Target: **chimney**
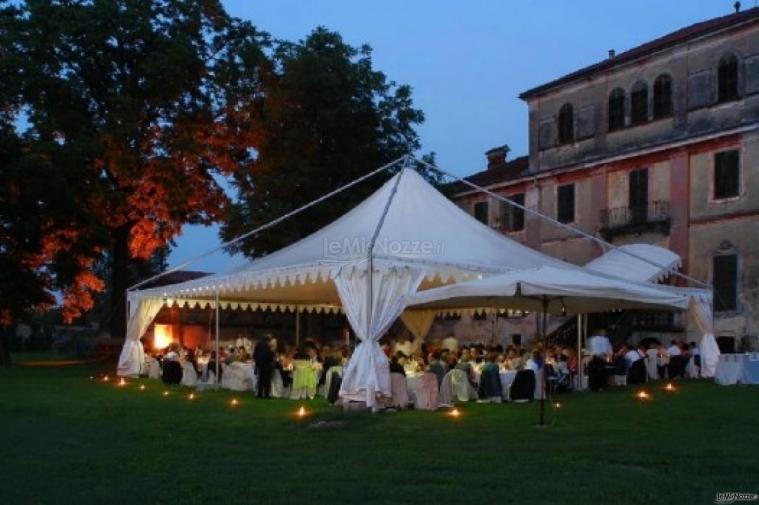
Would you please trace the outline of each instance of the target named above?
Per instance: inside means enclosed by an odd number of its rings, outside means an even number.
[[[504,144],[504,145],[490,149],[485,153],[488,161],[488,170],[490,170],[503,165],[506,163],[508,153],[510,150],[509,146]]]
[[[608,55],[609,59],[613,59],[615,57],[616,53],[614,49],[609,49],[608,51]]]

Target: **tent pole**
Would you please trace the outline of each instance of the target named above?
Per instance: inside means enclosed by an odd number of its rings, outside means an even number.
[[[220,327],[219,314],[219,296],[217,292],[215,299],[215,344],[216,352],[215,367],[216,387],[218,390],[219,384],[220,356],[219,341],[220,337],[219,334]]]
[[[540,325],[541,329],[541,340],[543,344],[543,361],[541,369],[541,388],[540,411],[540,415],[539,426],[545,426],[545,408],[546,386],[546,368],[547,344],[547,333],[546,328],[547,320],[548,300],[547,296],[543,296],[542,303],[542,324]]]
[[[583,324],[584,314],[580,313],[577,316],[577,361],[578,359],[577,368],[578,377],[577,388],[578,390],[582,390],[582,376],[583,372],[582,361],[582,328]]]
[[[296,349],[299,345],[300,335],[300,312],[298,307],[296,307],[295,312],[295,339]]]

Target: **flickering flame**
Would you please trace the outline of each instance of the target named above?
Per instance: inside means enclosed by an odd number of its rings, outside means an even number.
[[[173,337],[170,325],[160,324],[155,324],[154,329],[153,347],[156,349],[163,349],[173,342]]]
[[[109,376],[107,375],[103,377],[103,381],[106,382],[110,381],[109,380]]]
[[[239,402],[238,401],[236,398],[233,398],[230,403],[231,406],[233,407],[237,406]]]
[[[146,388],[144,384],[140,385],[139,389],[141,390],[145,390],[145,388]]]
[[[555,403],[554,404],[554,408],[558,409],[561,408],[562,404],[558,402],[557,402]]]
[[[636,395],[637,398],[643,400],[647,400],[651,398],[651,395],[645,391],[639,391]]]
[[[194,393],[190,393],[188,396],[188,400],[194,400],[195,398],[195,397]]]
[[[127,384],[127,383],[123,377],[122,377],[118,383],[117,385],[121,387],[126,386]]]
[[[297,412],[297,416],[303,418],[301,417],[305,417],[307,413],[304,407],[302,406],[301,405]]]
[[[676,390],[677,389],[674,384],[670,383],[669,383],[663,388],[667,391],[669,391],[671,392]]]
[[[460,417],[461,413],[457,408],[455,408],[451,410],[449,414],[450,416],[456,418]]]
[[[169,391],[163,391],[163,396],[165,397],[169,396]]]

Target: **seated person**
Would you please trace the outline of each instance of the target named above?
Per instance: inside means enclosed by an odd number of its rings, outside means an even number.
[[[405,369],[406,357],[404,353],[398,350],[391,358],[389,367],[390,369],[390,373],[398,373],[404,376],[406,375]]]
[[[441,353],[438,351],[434,351],[431,355],[430,361],[426,369],[427,372],[430,372],[436,375],[438,383],[438,388],[442,383],[442,381],[447,371],[447,367],[441,360]]]

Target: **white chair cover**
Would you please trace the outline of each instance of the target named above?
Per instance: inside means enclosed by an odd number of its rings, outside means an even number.
[[[180,382],[181,385],[189,387],[196,387],[198,380],[198,375],[192,363],[188,361],[185,361],[182,366],[183,373],[182,378]]]
[[[147,376],[151,379],[160,379],[161,375],[161,370],[160,365],[157,359],[149,355],[146,359],[146,372]]]
[[[742,377],[743,373],[743,355],[733,354],[723,354],[719,356],[716,368],[715,379],[715,383],[722,385],[733,385],[738,384]]]
[[[699,378],[699,367],[696,365],[694,356],[691,356],[688,361],[686,368],[686,377],[691,378]]]
[[[271,389],[270,393],[272,398],[283,398],[287,396],[287,391],[283,384],[282,377],[278,369],[274,369],[272,373],[271,385]]]
[[[657,362],[658,359],[657,354],[658,354],[656,349],[651,348],[646,351],[646,356],[645,361],[647,373],[649,381],[654,381],[658,379],[658,375]]]
[[[425,373],[418,379],[416,391],[416,408],[420,410],[433,410],[437,408],[438,402],[438,386],[437,377],[432,373]]]
[[[391,405],[394,407],[403,409],[409,405],[406,377],[399,373],[390,373],[391,385]]]
[[[229,365],[222,363],[222,368],[221,387],[233,391],[243,391],[252,390],[253,386],[251,376],[251,365],[243,363],[233,363]]]
[[[332,366],[327,370],[325,378],[324,393],[325,398],[329,393],[333,373],[337,372],[340,377],[342,377],[343,371],[343,366]]]
[[[466,402],[477,398],[477,393],[476,391],[470,382],[467,375],[463,370],[453,369],[446,376],[450,384],[451,397],[453,401]]]

